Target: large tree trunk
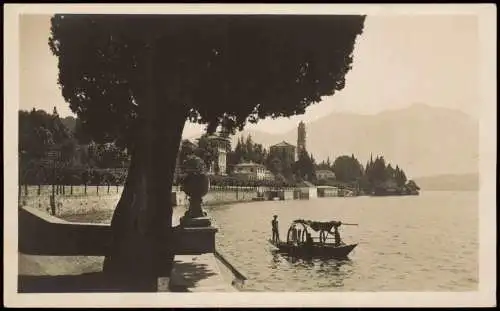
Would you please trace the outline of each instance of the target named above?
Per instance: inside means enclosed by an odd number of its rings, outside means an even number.
[[[155,43],[155,35],[151,33],[152,46],[144,55],[142,61],[148,63],[141,75],[145,79],[140,83],[144,88],[139,88],[134,95],[138,103],[138,117],[134,133],[131,164],[120,200],[115,210],[111,224],[113,239],[110,251],[104,262],[104,272],[112,278],[121,291],[157,291],[158,277],[169,277],[175,255],[172,225],[172,213],[171,190],[178,151],[188,111],[179,98],[179,81],[170,81],[162,80],[164,68],[158,68],[156,59],[168,57],[168,50],[160,52]]]
[[[132,160],[122,194],[114,213],[111,224],[113,237],[112,245],[109,253],[104,262],[104,271],[121,291],[156,291],[158,278],[170,276],[174,255],[173,243],[171,194],[176,160],[186,117],[186,112],[181,109],[172,109],[168,112],[161,106],[167,106],[165,102],[156,100],[155,109],[150,108],[135,139],[136,143],[132,151]]]
[[[111,276],[123,290],[134,291],[155,291],[158,277],[169,276],[172,266],[174,254],[172,235],[172,209],[171,198],[172,184],[177,154],[185,121],[185,115],[179,115],[163,119],[161,127],[155,126],[156,130],[149,133],[149,139],[145,139],[133,150],[131,164],[121,197],[115,210],[111,224],[113,235],[113,240],[111,250],[104,263],[104,272]]]

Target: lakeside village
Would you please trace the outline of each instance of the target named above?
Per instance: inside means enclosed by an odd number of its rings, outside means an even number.
[[[173,202],[177,205],[185,205],[186,199],[179,185],[188,171],[193,169],[203,171],[209,176],[210,188],[206,200],[219,201],[312,199],[320,197],[336,197],[370,195],[376,196],[395,195],[418,195],[420,189],[413,180],[408,180],[402,168],[386,163],[383,156],[372,157],[364,166],[353,155],[341,155],[333,161],[328,160],[317,163],[306,147],[306,126],[301,121],[297,130],[297,146],[285,141],[278,142],[267,149],[252,140],[251,136],[239,138],[235,147],[231,148],[229,133],[221,131],[213,135],[203,135],[195,141],[185,139],[181,143],[178,155],[173,188]],[[20,159],[19,180],[22,187],[19,187],[19,196],[28,194],[28,188],[38,187],[37,192],[39,196],[44,185],[53,185],[53,194],[71,194],[81,187],[86,195],[88,186],[104,187],[101,191],[109,193],[111,186],[122,186],[125,180],[129,159],[127,152],[116,143],[96,143],[85,137],[79,120],[72,117],[60,118],[55,108],[51,114],[41,110],[19,111],[19,155]],[[232,197],[220,197],[220,192],[235,192]]]

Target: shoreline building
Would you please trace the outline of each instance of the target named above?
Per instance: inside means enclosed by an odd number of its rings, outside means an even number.
[[[316,173],[315,171],[317,180],[324,180],[335,179],[335,174],[334,172],[330,170],[325,169],[323,170],[317,170]]]
[[[269,154],[272,155],[270,154],[277,156],[282,159],[287,159],[290,163],[294,163],[296,160],[296,148],[294,145],[290,144],[285,141],[280,142],[280,143],[270,146],[270,150]]]
[[[274,180],[274,175],[263,165],[258,163],[250,162],[240,163],[235,165],[232,175],[238,177],[248,180]]]
[[[303,181],[296,185],[299,191],[296,194],[296,199],[314,199],[318,198],[318,187],[313,184],[307,181]]]
[[[227,175],[227,153],[230,148],[230,140],[222,133],[214,134],[206,137],[210,145],[215,147],[217,151],[217,158],[212,162],[207,164],[207,174],[212,175],[220,175],[224,176]],[[179,147],[174,174],[174,179],[179,177],[184,173],[183,163],[181,163],[180,154],[182,143]],[[184,140],[187,141],[193,151],[199,147],[199,141],[196,143],[190,140]]]
[[[230,146],[230,140],[222,135],[212,135],[207,138],[216,146],[218,155],[217,160],[212,163],[209,168],[209,174],[215,174],[225,176],[227,175],[227,154],[228,146]],[[216,168],[217,165],[217,170]]]

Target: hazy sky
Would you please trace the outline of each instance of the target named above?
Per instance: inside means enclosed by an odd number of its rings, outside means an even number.
[[[364,33],[358,39],[355,47],[353,68],[348,74],[345,89],[331,97],[324,99],[321,103],[311,106],[304,115],[274,120],[265,120],[247,127],[269,132],[284,132],[296,126],[300,120],[308,122],[335,111],[370,114],[389,109],[403,108],[416,102],[437,106],[459,109],[478,119],[479,113],[478,91],[479,49],[477,17],[472,15],[410,15],[406,16],[367,16]],[[57,84],[57,59],[51,53],[47,44],[50,30],[50,15],[27,15],[20,18],[20,32],[21,38],[20,49],[20,109],[40,108],[49,111],[56,105],[60,115],[64,116],[73,114],[64,101]],[[184,132],[185,136],[201,133],[203,126],[187,124]]]

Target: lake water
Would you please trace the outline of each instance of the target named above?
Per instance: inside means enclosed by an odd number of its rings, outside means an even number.
[[[211,207],[206,208],[218,227],[217,247],[226,258],[248,278],[242,290],[249,291],[463,291],[478,290],[478,192],[423,192],[420,196],[385,197],[324,198],[296,201],[269,201]],[[273,254],[269,241],[272,214],[279,215],[280,239],[285,239],[289,224],[299,218],[322,221],[339,220],[348,223],[356,223],[360,226],[341,226],[341,235],[345,242],[359,243],[348,261],[326,260],[294,260]]]

